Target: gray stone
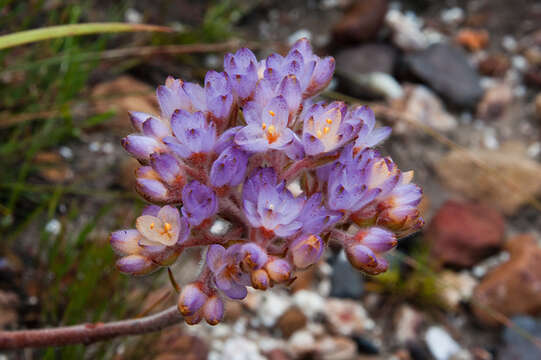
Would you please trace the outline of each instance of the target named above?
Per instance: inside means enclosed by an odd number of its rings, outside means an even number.
[[[541,350],[529,339],[509,327],[505,327],[503,332],[504,346],[498,355],[498,359],[502,360],[506,359],[521,360],[534,360],[541,359]],[[541,337],[541,320],[526,316],[518,316],[511,319],[515,324],[528,334],[538,338]]]
[[[351,265],[347,260],[343,252],[338,256],[337,256],[331,264],[333,268],[333,271],[331,277],[331,290],[330,297],[344,298],[359,299],[362,294],[364,289],[363,280],[361,274],[355,269]]]
[[[405,62],[411,73],[434,90],[447,101],[459,107],[474,107],[482,96],[484,92],[480,84],[480,79],[477,73],[469,63],[464,52],[460,49],[448,44],[441,43],[434,44],[424,50],[409,54],[405,57]]]

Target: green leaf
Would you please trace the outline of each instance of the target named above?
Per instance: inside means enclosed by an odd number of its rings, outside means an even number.
[[[16,33],[0,36],[0,49],[5,49],[25,44],[45,40],[80,35],[103,33],[122,32],[137,32],[141,31],[162,32],[172,32],[173,30],[169,27],[145,24],[112,23],[97,23],[75,24],[55,26],[18,32]]]

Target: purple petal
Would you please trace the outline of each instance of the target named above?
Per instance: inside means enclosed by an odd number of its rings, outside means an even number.
[[[207,295],[203,292],[198,284],[187,284],[182,290],[180,294],[177,306],[182,315],[186,316],[190,316],[195,314],[205,303],[207,299]]]

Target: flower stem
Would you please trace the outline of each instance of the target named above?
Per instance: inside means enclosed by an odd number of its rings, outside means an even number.
[[[182,317],[175,305],[165,310],[156,314],[143,317],[107,323],[90,323],[63,327],[32,330],[4,331],[0,331],[0,349],[16,349],[32,347],[33,348],[55,346],[61,346],[73,344],[88,344],[104,340],[108,340],[118,336],[137,335],[157,331],[180,322]]]

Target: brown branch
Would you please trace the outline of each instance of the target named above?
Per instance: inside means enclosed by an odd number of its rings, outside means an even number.
[[[0,331],[0,349],[17,349],[35,347],[63,346],[73,344],[88,344],[104,340],[108,340],[118,336],[135,335],[156,331],[175,324],[183,318],[175,305],[165,310],[156,314],[140,318],[131,319],[107,323],[90,323],[65,327],[30,330],[8,331]]]

